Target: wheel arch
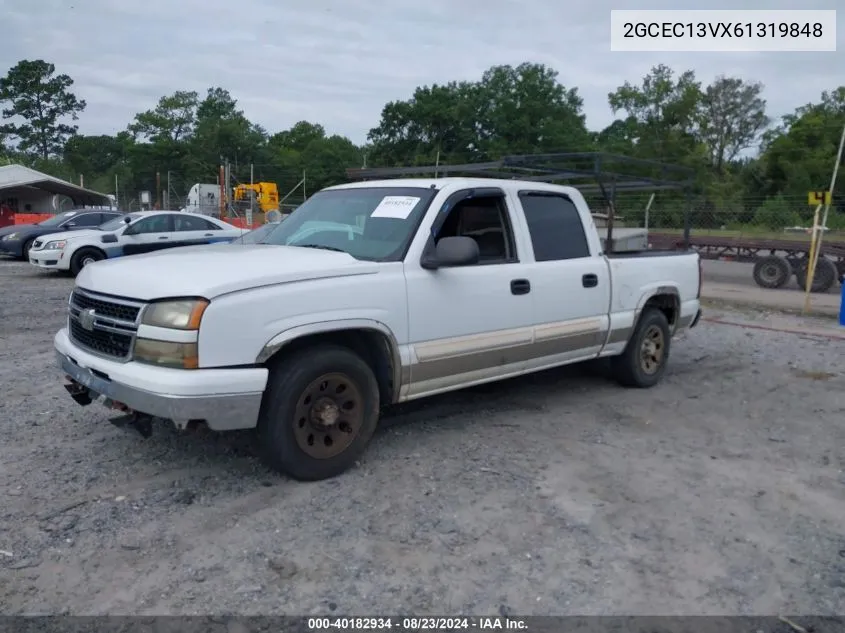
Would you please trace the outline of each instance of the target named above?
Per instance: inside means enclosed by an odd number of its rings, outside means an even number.
[[[678,325],[681,312],[681,301],[680,292],[676,285],[667,285],[656,286],[645,291],[638,302],[635,312],[634,319],[634,331],[635,331],[645,310],[652,307],[659,309],[666,317],[670,327],[670,332],[674,333]]]
[[[407,372],[403,369],[399,347],[396,337],[387,325],[376,320],[364,319],[345,319],[347,320],[328,321],[294,327],[281,332],[273,337],[264,345],[256,358],[256,364],[266,365],[281,361],[287,356],[310,346],[322,344],[334,344],[349,348],[363,359],[372,368],[379,386],[381,403],[394,403],[398,401],[402,385],[408,382]]]
[[[104,259],[108,257],[108,255],[104,249],[92,244],[87,244],[83,243],[78,245],[71,249],[68,255],[69,260],[75,256],[78,252],[85,250],[93,250],[98,252],[103,255]]]

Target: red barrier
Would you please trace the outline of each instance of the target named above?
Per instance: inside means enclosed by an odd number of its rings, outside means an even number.
[[[224,221],[235,226],[239,228],[252,230],[262,226],[263,223],[259,222],[253,222],[251,225],[246,222],[246,219],[242,218],[226,218]]]
[[[34,224],[51,218],[55,214],[45,213],[13,213],[13,222],[15,225],[28,224]],[[255,222],[248,224],[244,218],[226,218],[225,221],[239,228],[252,230],[262,226],[263,222]]]
[[[14,217],[14,225],[29,224],[33,224],[44,221],[54,216],[53,214],[45,213],[16,213]]]

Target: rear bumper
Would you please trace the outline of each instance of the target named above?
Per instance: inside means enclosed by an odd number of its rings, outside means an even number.
[[[120,363],[95,356],[75,346],[68,337],[66,328],[55,335],[54,344],[58,365],[67,377],[81,389],[86,389],[92,401],[102,397],[125,406],[133,411],[182,423],[191,420],[204,420],[210,429],[220,431],[254,428],[257,424],[261,401],[268,374],[265,368],[183,370],[153,367],[134,362]]]
[[[680,317],[675,331],[678,332],[695,327],[698,323],[701,317],[702,313],[701,305],[699,299],[694,299],[682,303],[680,307],[681,311]]]

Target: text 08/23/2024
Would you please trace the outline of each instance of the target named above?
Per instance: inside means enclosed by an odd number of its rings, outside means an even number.
[[[836,50],[836,10],[763,11],[759,10],[719,10],[663,11],[644,10],[640,11],[611,11],[611,51],[698,52],[832,52]]]

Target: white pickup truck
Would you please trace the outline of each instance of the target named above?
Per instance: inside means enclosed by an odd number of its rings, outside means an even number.
[[[100,401],[127,414],[149,432],[152,418],[166,418],[185,428],[203,422],[214,431],[256,428],[268,465],[299,480],[317,480],[335,476],[352,466],[373,436],[382,406],[582,361],[608,356],[617,379],[625,386],[652,387],[664,374],[673,335],[698,323],[701,271],[698,254],[684,251],[648,251],[606,256],[586,202],[575,188],[526,181],[446,178],[363,182],[332,187],[314,194],[260,244],[192,247],[91,264],[81,270],[69,301],[68,325],[54,336],[58,363],[70,382],[65,386],[79,404]]]

